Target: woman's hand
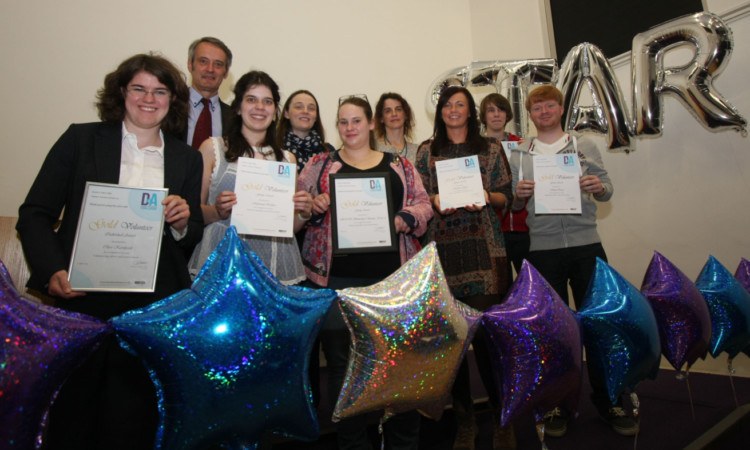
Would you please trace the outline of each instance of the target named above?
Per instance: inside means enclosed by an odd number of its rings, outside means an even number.
[[[216,197],[214,205],[220,220],[227,219],[231,214],[233,205],[237,204],[237,199],[236,194],[232,191],[221,191]]]
[[[293,197],[294,207],[295,211],[302,217],[300,218],[308,219],[311,217],[313,205],[313,199],[312,195],[308,192],[304,190],[300,190],[295,193]]]
[[[407,233],[411,232],[411,228],[406,224],[406,222],[399,216],[397,214],[394,220],[395,229],[396,233],[403,233],[407,234]]]
[[[440,205],[439,194],[435,194],[431,199],[434,209],[438,211],[441,215],[449,215],[455,213],[456,209],[455,208],[451,208],[443,210],[442,210]]]
[[[329,210],[330,204],[330,197],[328,193],[323,193],[315,197],[313,201],[312,212],[316,214],[323,214]]]
[[[481,211],[484,207],[484,205],[467,205],[463,208],[468,211],[473,212]],[[485,189],[484,193],[485,199],[485,204],[490,204],[490,198],[488,193]]]
[[[68,280],[68,272],[65,270],[61,270],[54,273],[50,278],[48,288],[49,295],[62,298],[69,299],[86,295],[85,292],[73,291]]]
[[[161,202],[165,206],[164,211],[165,221],[168,224],[178,232],[182,233],[187,226],[190,215],[190,209],[185,199],[177,195],[169,195]]]

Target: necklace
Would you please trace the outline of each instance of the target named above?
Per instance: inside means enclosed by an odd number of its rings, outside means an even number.
[[[393,144],[390,141],[387,137],[388,136],[384,136],[384,142],[389,146],[395,149],[397,154],[400,156],[406,154],[408,145],[406,141],[404,139],[404,144],[402,149],[400,150]]]

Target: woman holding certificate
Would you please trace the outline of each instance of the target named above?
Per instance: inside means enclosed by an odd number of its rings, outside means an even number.
[[[505,209],[511,196],[511,176],[507,160],[499,142],[482,138],[474,100],[466,88],[453,86],[445,89],[438,100],[433,137],[420,145],[416,165],[437,215],[429,225],[426,238],[435,241],[442,266],[453,295],[473,308],[483,311],[500,302],[508,287],[507,259],[499,219],[493,208]],[[459,422],[455,448],[473,448],[477,428],[473,414],[473,405],[469,384],[468,362],[463,360],[453,386],[454,411]],[[514,442],[509,430],[500,428],[500,410],[488,351],[489,340],[480,326],[474,340],[474,350],[480,374],[495,412],[495,448]],[[481,185],[467,190],[465,180],[481,181]],[[466,191],[478,200],[455,194],[460,191]],[[457,172],[460,176],[440,176]]]
[[[238,172],[238,159],[242,157],[295,164],[296,160],[289,151],[284,151],[276,144],[275,133],[280,96],[278,86],[267,73],[259,71],[251,71],[241,77],[236,84],[231,108],[234,114],[224,138],[212,137],[203,142],[199,150],[203,157],[203,179],[201,193],[201,208],[206,226],[202,240],[195,249],[189,264],[191,276],[196,276],[209,256],[221,241],[231,223],[232,210],[237,204],[237,195],[235,191],[235,182]],[[306,278],[294,236],[284,237],[249,234],[242,234],[243,239],[281,283],[288,285],[299,283]],[[293,196],[295,214],[293,228],[296,233],[310,217],[312,197],[306,190],[299,190]]]
[[[96,105],[101,122],[71,125],[52,147],[19,212],[17,228],[32,275],[28,287],[51,294],[57,307],[106,319],[150,304],[191,286],[185,256],[200,239],[203,228],[200,206],[201,159],[196,151],[175,137],[187,124],[189,92],[182,75],[174,65],[160,56],[141,54],[127,59],[113,72],[107,75],[97,97]],[[141,361],[120,347],[111,334],[64,383],[49,411],[47,432],[43,444],[48,449],[153,449],[158,421],[156,391]],[[136,264],[116,264],[120,267],[105,276],[109,280],[136,275],[140,266],[155,264],[156,278],[154,292],[122,292],[117,290],[82,292],[68,280],[68,270],[78,232],[92,227],[79,227],[79,218],[84,201],[87,182],[96,182],[113,191],[167,188],[169,193],[159,205],[144,200],[155,197],[144,194],[141,209],[163,210],[163,233],[159,233],[161,245],[158,260],[136,252],[126,256]],[[103,217],[110,207],[117,212],[113,218],[125,213],[128,205],[112,203],[109,197],[98,197]],[[125,249],[132,247],[129,236],[133,233],[115,233]],[[95,255],[98,266],[109,262],[105,251]],[[99,246],[112,244],[101,232]],[[78,241],[90,243],[95,240],[89,236]],[[60,227],[54,230],[62,212]]]
[[[315,156],[305,167],[298,180],[300,188],[310,191],[314,196],[313,215],[308,224],[302,255],[308,278],[318,286],[338,289],[371,285],[380,281],[398,268],[422,248],[416,238],[424,233],[433,214],[428,197],[418,173],[409,161],[397,155],[376,151],[373,133],[374,126],[372,110],[365,96],[341,97],[337,117],[338,130],[343,145],[339,151]],[[393,209],[384,216],[394,225],[397,244],[387,248],[372,247],[349,253],[334,246],[334,239],[341,247],[343,242],[359,242],[368,238],[344,230],[342,217],[332,218],[335,196],[343,193],[337,191],[337,175],[344,177],[381,177]],[[338,307],[332,308],[323,327],[320,336],[328,367],[329,393],[331,405],[335,405],[344,380],[349,353],[350,337]],[[416,411],[394,416],[385,423],[385,438],[391,448],[412,449],[417,447],[420,417]],[[337,435],[340,449],[366,449],[370,447],[366,429],[367,422],[365,416],[355,416],[337,422]]]

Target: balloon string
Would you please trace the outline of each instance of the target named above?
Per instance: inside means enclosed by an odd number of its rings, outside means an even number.
[[[733,380],[733,376],[735,372],[735,370],[733,366],[733,360],[730,356],[727,361],[729,375],[730,385],[732,389],[733,396],[736,408],[740,407],[739,406],[738,400],[735,387]]]
[[[636,392],[632,391],[630,395],[631,402],[633,406],[633,416],[636,422],[636,432],[634,438],[633,449],[637,450],[637,446],[638,438],[640,430],[640,402]]]
[[[544,422],[543,420],[537,422],[536,427],[537,434],[541,444],[541,450],[548,450],[548,448],[544,440],[545,431],[545,427]]]
[[[684,380],[686,383],[687,390],[689,398],[689,402],[691,410],[691,413],[693,421],[697,420],[696,419],[693,400],[688,371],[689,371],[689,366],[685,369],[684,376]]]
[[[380,450],[385,450],[384,426],[384,424],[387,418],[385,414],[384,415],[384,416],[380,418],[378,428],[378,432],[380,436],[381,442]]]

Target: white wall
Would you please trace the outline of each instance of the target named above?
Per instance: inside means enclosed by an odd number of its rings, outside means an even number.
[[[112,3],[99,0],[4,0],[0,5],[0,61],[4,62],[0,86],[0,138],[2,145],[0,216],[14,216],[51,145],[70,123],[98,120],[92,103],[105,75],[130,54],[152,50],[160,51],[186,71],[187,45],[196,37],[213,34],[226,42],[236,55],[230,76],[220,93],[228,100],[232,82],[252,67],[268,71],[281,86],[283,96],[299,88],[311,89],[319,98],[330,141],[338,142],[333,123],[338,96],[365,92],[373,103],[384,90],[400,91],[411,103],[417,115],[417,139],[431,135],[432,123],[423,106],[428,85],[445,70],[467,64],[472,60],[505,60],[549,57],[543,1],[487,0],[381,0],[377,2],[333,0],[222,0],[209,4],[192,0],[131,1],[127,3]],[[693,279],[711,253],[733,272],[741,257],[750,257],[750,145],[750,141],[734,132],[709,132],[672,97],[665,101],[664,135],[656,139],[638,139],[636,152],[630,155],[606,153],[604,158],[617,190],[612,201],[600,210],[600,231],[612,266],[639,287],[654,249],[662,253]],[[750,91],[745,74],[750,73],[750,18],[746,17],[728,23],[734,32],[735,51],[724,73],[716,81],[715,86],[746,118],[750,118]],[[720,14],[748,2],[740,0],[708,0],[709,9]],[[629,62],[615,69],[627,99],[630,75]],[[750,376],[749,359],[742,355],[734,362],[740,374]],[[724,373],[724,356],[707,362],[704,369]]]
[[[3,175],[0,179],[0,216],[15,216],[49,148],[70,123],[98,120],[93,106],[96,91],[102,84],[104,76],[131,54],[153,50],[163,53],[187,73],[187,47],[194,38],[212,34],[226,42],[235,55],[228,82],[224,83],[220,95],[230,100],[232,83],[251,68],[265,70],[279,83],[283,96],[304,87],[317,95],[330,141],[338,142],[334,121],[339,96],[365,92],[373,105],[384,90],[399,91],[412,104],[417,116],[416,138],[421,141],[430,135],[433,127],[424,110],[425,87],[446,68],[464,64],[471,53],[471,25],[468,1],[424,0],[409,1],[383,0],[376,2],[333,0],[313,2],[302,0],[223,0],[210,3],[191,0],[131,1],[127,3],[113,3],[96,0],[73,0],[62,2],[47,0],[4,0],[0,5],[0,57],[3,63],[0,97],[12,110],[0,108]]]

